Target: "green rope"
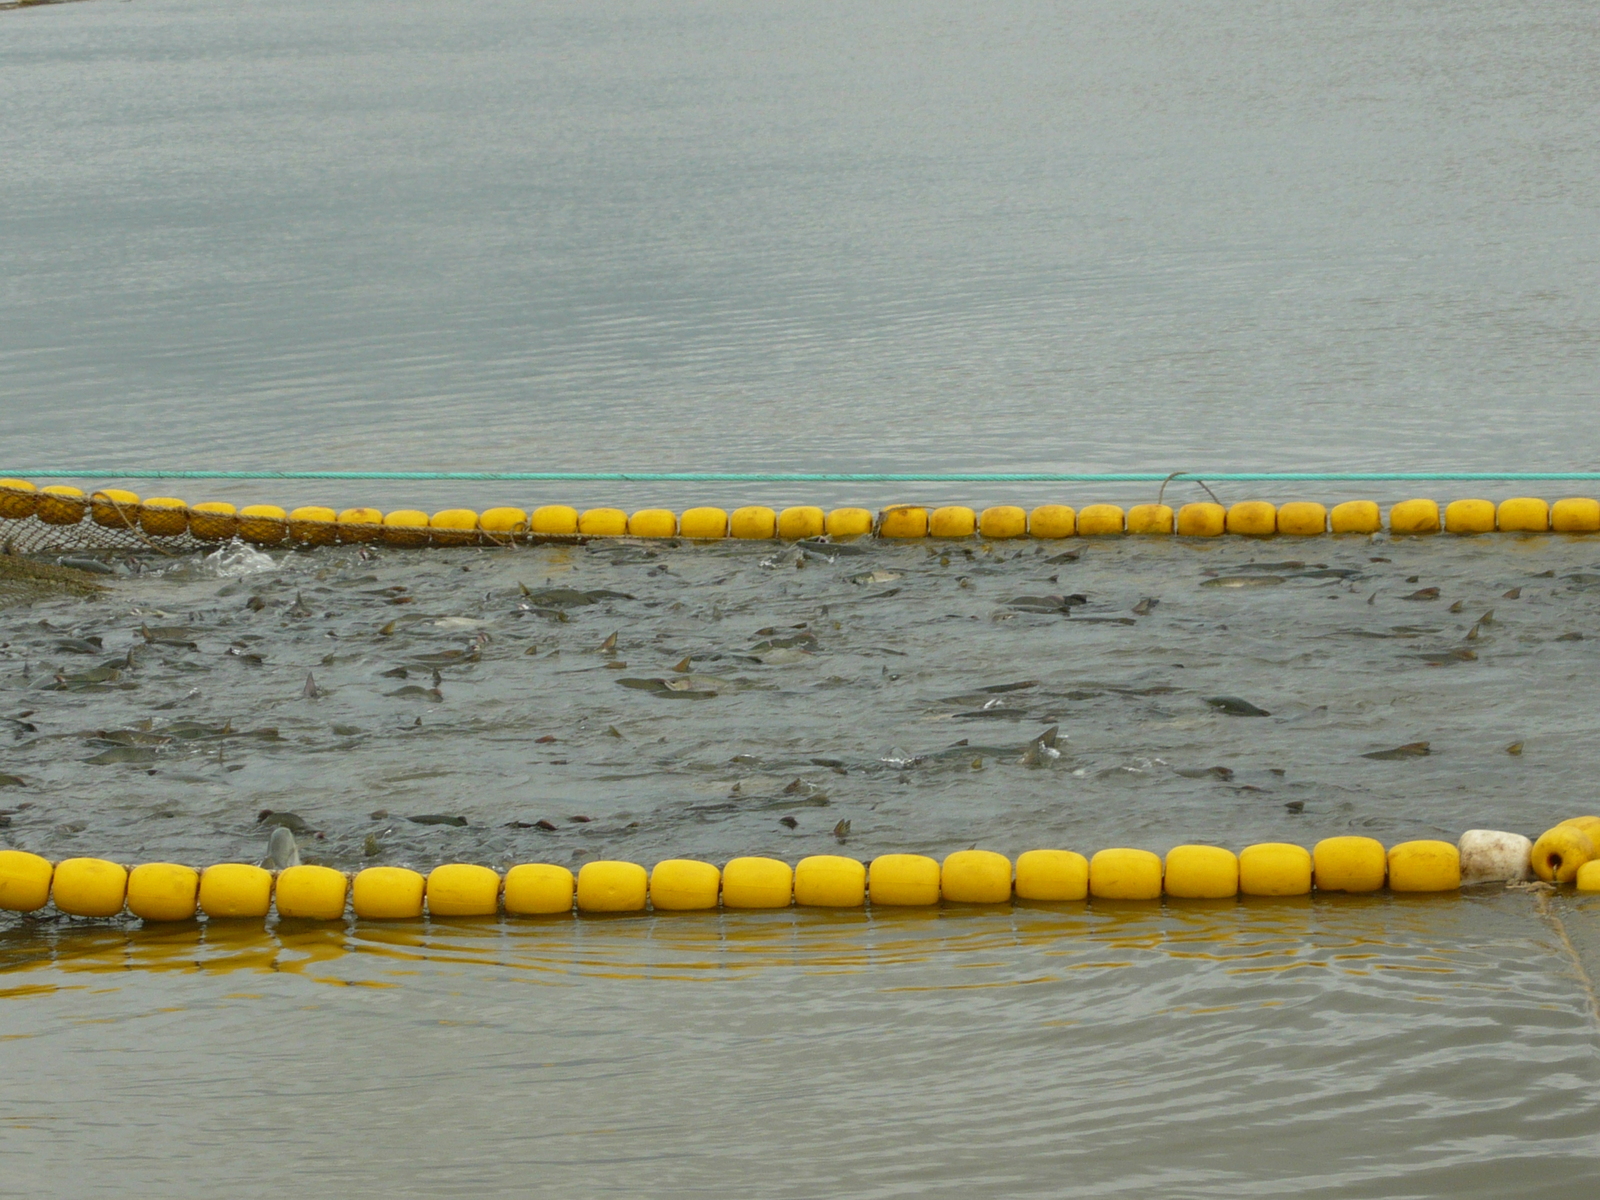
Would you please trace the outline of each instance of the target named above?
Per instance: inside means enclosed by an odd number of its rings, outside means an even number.
[[[1600,481],[1600,471],[1559,472],[1132,472],[1110,473],[1014,472],[902,473],[754,472],[647,472],[341,471],[164,470],[139,469],[117,470],[49,469],[15,471],[21,478],[225,480],[301,480],[545,482],[844,483],[988,483],[1040,482],[1044,483],[1319,482],[1355,483],[1407,481],[1499,481],[1503,482]]]

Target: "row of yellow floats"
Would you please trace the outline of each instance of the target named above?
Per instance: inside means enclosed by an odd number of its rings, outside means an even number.
[[[1239,536],[1373,534],[1384,529],[1383,513],[1374,501],[1349,501],[1330,508],[1315,502],[1188,503],[1176,509],[1164,504],[1033,507],[891,506],[876,514],[865,508],[788,507],[692,508],[680,514],[664,509],[625,510],[548,505],[535,508],[446,509],[438,512],[309,506],[289,510],[266,504],[238,507],[222,501],[190,504],[177,497],[144,498],[119,488],[88,492],[62,484],[38,488],[23,479],[0,479],[0,519],[35,518],[49,525],[72,526],[86,519],[109,530],[139,530],[151,537],[191,536],[202,541],[242,540],[263,546],[380,542],[399,547],[503,544],[522,536],[684,538],[689,540],[851,538],[873,534],[892,539],[983,537],[993,539],[1120,535]],[[1442,508],[1431,499],[1411,499],[1390,506],[1387,528],[1394,534],[1521,532],[1600,533],[1600,500],[1573,497],[1553,503],[1523,496],[1496,503],[1479,499],[1456,500]]]
[[[1238,853],[1211,845],[1180,845],[1162,857],[1144,849],[1106,848],[1089,857],[1067,850],[1031,850],[1012,860],[991,850],[964,850],[939,860],[917,854],[886,854],[867,863],[837,854],[806,857],[795,866],[766,857],[736,857],[724,866],[688,859],[665,859],[650,870],[631,862],[594,861],[577,871],[550,864],[518,864],[502,875],[487,866],[458,863],[440,866],[427,875],[401,867],[369,867],[351,877],[327,866],[301,865],[275,873],[250,864],[218,864],[200,871],[180,864],[150,863],[131,868],[103,859],[74,857],[56,864],[25,851],[0,850],[0,909],[31,913],[53,900],[58,911],[82,917],[116,917],[124,911],[148,921],[266,917],[274,904],[280,918],[343,919],[348,905],[359,919],[481,916],[619,912],[820,907],[900,906],[1101,900],[1222,899],[1238,896],[1288,897],[1320,892],[1444,893],[1462,887],[1463,849],[1446,841],[1414,840],[1388,848],[1368,837],[1340,836],[1322,840],[1311,849],[1288,843],[1257,843]],[[1590,833],[1600,836],[1600,817],[1583,817],[1556,827],[1531,846],[1526,838],[1474,830],[1467,834],[1517,843],[1518,861],[1487,878],[1523,878],[1529,868],[1540,878],[1600,892],[1600,870]]]

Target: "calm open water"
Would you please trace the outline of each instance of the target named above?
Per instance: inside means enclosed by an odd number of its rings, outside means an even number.
[[[154,3],[101,1],[0,12],[0,469],[140,466],[361,469],[1593,469],[1600,369],[1599,14],[1583,3],[1323,4]],[[263,853],[262,809],[296,814],[306,857],[343,866],[821,853],[1298,840],[1359,831],[1391,842],[1483,825],[1529,832],[1594,808],[1600,542],[1504,539],[876,547],[829,557],[758,545],[298,554],[123,562],[104,597],[0,609],[4,840],[44,854],[208,862]],[[820,916],[814,913],[321,929],[127,926],[9,918],[0,924],[0,1194],[686,1195],[1574,1196],[1600,1176],[1600,909],[1494,891],[1467,897]],[[192,499],[464,504],[1151,499],[1146,493],[598,488],[583,492],[240,485],[178,490]],[[1055,726],[1061,758],[1029,762],[1029,741]],[[1241,697],[1271,715],[1232,717],[1206,701]],[[1067,617],[1021,598],[1083,596]],[[1425,741],[1426,757],[1363,757]]]

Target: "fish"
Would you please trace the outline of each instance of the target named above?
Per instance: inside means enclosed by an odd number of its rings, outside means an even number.
[[[1506,754],[1513,756],[1520,756],[1523,751],[1524,743],[1520,740],[1509,744],[1506,748]]]
[[[1510,589],[1504,593],[1502,598],[1509,599],[1519,599],[1521,594],[1521,587],[1519,586]]]
[[[95,654],[103,652],[103,640],[97,636],[82,638],[67,638],[59,639],[55,644],[56,648],[73,653],[88,654]]]
[[[155,748],[140,746],[118,746],[84,760],[87,763],[95,765],[148,764],[157,761],[158,753]]]
[[[1377,761],[1392,761],[1412,759],[1431,755],[1432,753],[1428,740],[1404,744],[1390,749],[1365,753],[1361,757]]]
[[[468,825],[467,819],[463,816],[451,814],[436,814],[422,814],[409,817],[408,820],[419,825],[432,826],[441,826],[464,827]]]
[[[841,844],[845,842],[850,834],[852,826],[852,821],[848,818],[839,820],[833,828],[832,834]]]
[[[1234,777],[1234,771],[1230,768],[1223,766],[1214,766],[1206,768],[1178,768],[1176,773],[1183,777],[1190,778],[1214,778],[1226,782],[1231,781]]]
[[[139,630],[147,643],[159,644],[191,649],[199,649],[194,639],[194,633],[186,627],[150,627],[142,625]]]
[[[524,592],[529,601],[538,607],[557,608],[581,607],[595,604],[605,599],[634,599],[633,595],[604,589],[584,591],[568,588],[547,588]]]
[[[309,833],[314,832],[307,822],[295,812],[264,809],[258,813],[257,823],[283,827],[295,833]]]
[[[715,698],[718,694],[718,690],[695,686],[695,680],[703,677],[687,676],[679,679],[669,680],[657,678],[642,678],[626,677],[615,681],[621,686],[665,697],[685,699],[704,699]]]
[[[1440,595],[1440,589],[1436,587],[1425,587],[1400,598],[1409,601],[1429,601],[1438,599]]]
[[[1228,715],[1247,717],[1262,717],[1271,716],[1270,712],[1236,696],[1204,697],[1205,702],[1213,709]]]
[[[295,836],[289,827],[281,824],[274,828],[269,838],[267,854],[261,864],[264,868],[282,870],[302,865]]]
[[[25,780],[20,777],[9,774],[0,774],[0,787],[11,787],[26,786]]]
[[[1151,597],[1145,597],[1134,606],[1131,611],[1140,616],[1149,615],[1160,602],[1157,598]]]
[[[870,545],[844,542],[836,542],[807,539],[798,541],[795,545],[802,552],[829,559],[839,556],[854,556],[869,553],[872,548]]]
[[[1062,752],[1058,749],[1059,733],[1059,726],[1052,725],[1028,743],[1018,761],[1023,765],[1036,767],[1043,766],[1060,758]]]
[[[309,671],[301,693],[302,698],[314,699],[326,694],[315,682],[313,673]]]
[[[1088,604],[1087,597],[1081,594],[1061,595],[1055,593],[1045,595],[1020,595],[1004,601],[1006,606],[1020,611],[1046,613],[1069,613],[1072,606]]]
[[[423,698],[435,701],[443,701],[442,691],[438,688],[426,688],[416,685],[408,685],[384,694],[392,698]]]
[[[1245,575],[1221,576],[1205,580],[1199,585],[1202,587],[1232,589],[1266,587],[1279,585],[1285,581],[1282,576],[1264,574],[1262,575]]]

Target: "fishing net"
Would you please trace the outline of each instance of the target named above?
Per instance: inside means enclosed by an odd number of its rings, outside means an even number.
[[[0,555],[0,608],[63,595],[90,596],[105,589],[93,574],[67,566],[40,562],[15,554]]]

